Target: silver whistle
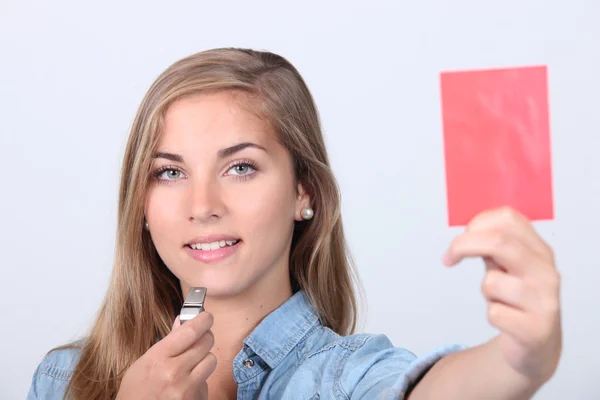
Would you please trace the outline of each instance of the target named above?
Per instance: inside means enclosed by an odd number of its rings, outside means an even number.
[[[189,292],[187,297],[184,302],[180,314],[180,323],[182,324],[190,320],[200,313],[204,311],[204,304],[207,291],[207,288],[203,287],[192,287]]]

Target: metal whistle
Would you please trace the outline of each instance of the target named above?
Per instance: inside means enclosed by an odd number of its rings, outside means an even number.
[[[180,314],[180,323],[182,324],[190,320],[200,313],[204,311],[204,304],[207,291],[207,288],[203,287],[192,287],[189,292],[187,297],[184,302]]]

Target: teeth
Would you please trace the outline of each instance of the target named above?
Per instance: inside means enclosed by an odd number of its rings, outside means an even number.
[[[200,250],[207,251],[216,250],[223,247],[235,245],[240,240],[232,240],[234,241],[226,240],[220,240],[222,241],[218,241],[207,243],[198,243],[190,244],[190,247],[195,250]]]

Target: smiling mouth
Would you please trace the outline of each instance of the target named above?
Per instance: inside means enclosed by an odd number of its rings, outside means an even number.
[[[224,240],[216,241],[208,243],[193,243],[185,245],[193,250],[211,251],[218,250],[222,248],[231,247],[235,246],[241,242],[240,238],[233,240]]]

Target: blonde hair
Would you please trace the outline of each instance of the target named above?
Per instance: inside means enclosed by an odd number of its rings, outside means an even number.
[[[167,335],[182,304],[182,297],[179,282],[158,256],[148,232],[143,229],[145,198],[150,181],[152,156],[156,150],[165,114],[170,104],[182,97],[212,91],[228,91],[241,94],[248,109],[261,117],[274,131],[293,159],[297,180],[311,197],[311,203],[315,213],[312,220],[299,222],[295,226],[289,263],[291,281],[294,291],[303,289],[316,309],[323,325],[342,335],[354,333],[357,322],[357,279],[348,254],[340,214],[340,197],[338,187],[330,167],[317,110],[310,92],[297,70],[284,58],[276,54],[243,49],[214,49],[192,55],[173,64],[152,84],[142,102],[135,118],[127,145],[122,168],[119,198],[117,242],[113,273],[106,296],[89,335],[81,345],[81,355],[68,386],[66,396],[78,400],[115,398],[124,372],[159,339]]]

